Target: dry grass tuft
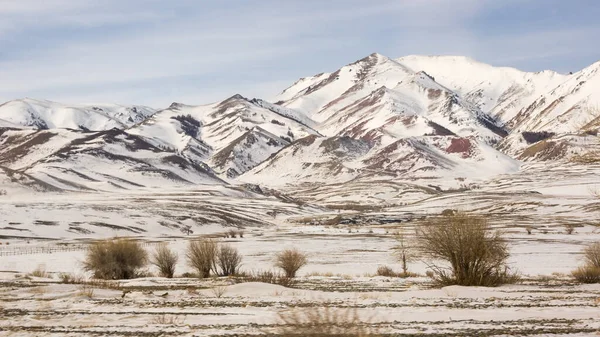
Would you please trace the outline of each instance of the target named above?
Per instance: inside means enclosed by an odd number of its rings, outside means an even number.
[[[90,299],[92,299],[94,295],[94,291],[95,291],[93,286],[89,284],[82,284],[79,288],[78,296],[83,297]]]
[[[580,267],[572,271],[572,275],[578,282],[588,284],[600,283],[600,267],[591,266],[587,264],[586,266]]]
[[[46,271],[45,266],[41,265],[38,265],[35,270],[28,274],[31,276],[41,278],[50,278],[50,274]]]
[[[276,261],[275,266],[283,270],[287,277],[292,278],[296,276],[297,271],[308,263],[307,258],[305,254],[295,249],[286,249],[276,255]]]

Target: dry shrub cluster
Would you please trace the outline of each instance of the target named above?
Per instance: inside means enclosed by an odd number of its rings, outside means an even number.
[[[308,263],[308,260],[305,254],[301,252],[296,249],[286,249],[276,255],[276,261],[275,266],[282,269],[288,278],[295,278],[297,271]]]
[[[147,253],[138,241],[124,239],[110,239],[95,242],[89,246],[83,265],[85,270],[93,273],[95,278],[108,280],[123,279],[129,279],[137,277],[140,269],[146,266],[148,259]]]
[[[433,280],[442,285],[487,286],[495,286],[515,282],[519,279],[516,274],[511,272],[506,262],[509,256],[507,243],[503,238],[501,233],[497,231],[492,231],[488,223],[482,218],[461,213],[453,215],[446,216],[431,220],[417,228],[416,237],[419,249],[425,258],[434,261],[442,261],[443,263],[433,262],[429,263]]]
[[[240,274],[236,281],[241,282],[259,282],[264,283],[275,284],[291,288],[295,286],[297,282],[294,278],[288,277],[283,274],[271,271],[262,271],[254,271],[247,273]]]
[[[193,241],[189,243],[186,255],[188,264],[197,271],[199,277],[205,278],[210,277],[211,273],[221,276],[229,276],[238,274],[241,264],[242,258],[237,249],[227,244],[220,244],[213,240],[202,240],[200,241]]]
[[[584,249],[584,266],[578,268],[572,272],[572,276],[579,282],[584,283],[600,283],[600,241],[595,243],[591,244]]]
[[[150,262],[158,268],[160,276],[169,278],[173,278],[175,272],[175,268],[178,260],[178,254],[170,249],[166,243],[160,243],[156,248],[152,255]]]
[[[371,323],[361,320],[356,309],[351,309],[324,307],[322,308],[295,308],[291,310],[283,311],[278,314],[281,325],[278,329],[277,333],[283,336],[335,336],[356,337],[379,336],[378,332],[373,327]]]

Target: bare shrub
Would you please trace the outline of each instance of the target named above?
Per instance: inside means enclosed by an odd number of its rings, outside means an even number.
[[[160,243],[156,248],[152,255],[150,262],[158,268],[160,276],[168,278],[173,278],[175,272],[175,268],[178,260],[178,254],[169,248],[166,243]]]
[[[575,229],[575,225],[573,224],[569,224],[565,225],[565,230],[566,234],[569,234],[570,235],[574,233]]]
[[[394,248],[395,250],[395,254],[400,262],[402,266],[403,274],[407,275],[409,274],[408,269],[408,263],[413,260],[414,256],[407,243],[405,236],[402,232],[398,232],[395,236],[397,244]]]
[[[211,291],[214,296],[218,298],[221,298],[227,291],[227,287],[223,286],[216,286],[212,288],[211,287]]]
[[[60,279],[62,283],[69,284],[76,284],[83,283],[84,280],[82,276],[78,276],[68,273],[60,273],[59,275],[59,279]]]
[[[533,230],[533,227],[529,226],[525,227],[525,229],[528,235],[531,235]]]
[[[378,276],[391,277],[396,277],[398,274],[392,270],[392,268],[388,266],[384,265],[380,266],[379,266],[377,270],[377,274]]]
[[[600,242],[596,242],[591,244],[584,249],[584,261],[586,265],[595,267],[600,268]]]
[[[45,266],[41,265],[38,265],[35,270],[34,270],[28,275],[41,278],[50,278],[50,274],[46,271]]]
[[[433,273],[433,280],[442,285],[485,286],[495,286],[503,284],[516,282],[518,278],[515,274],[511,273],[507,265],[507,260],[509,256],[508,247],[500,232],[492,232],[487,222],[481,218],[460,213],[452,216],[447,216],[432,220],[417,228],[417,239],[420,249],[425,257],[435,261],[444,261],[444,266],[435,262],[428,264]]]
[[[369,322],[361,320],[356,309],[322,307],[324,308],[296,308],[278,313],[278,317],[281,325],[278,329],[277,334],[284,336],[344,336],[348,337],[357,336],[363,337],[372,336],[378,336],[378,334]]]
[[[596,242],[587,246],[583,251],[584,255],[584,266],[578,268],[572,272],[572,276],[579,282],[584,283],[600,283],[600,242]]]
[[[282,269],[285,273],[287,277],[291,278],[295,277],[298,270],[302,267],[307,264],[308,260],[305,254],[295,249],[286,249],[276,255],[276,261],[275,266]]]
[[[244,231],[242,230],[238,230],[237,233],[238,234],[239,238],[243,238],[244,236]]]
[[[227,232],[229,233],[227,233],[230,238],[236,238],[236,236],[238,232],[236,230],[232,229]]]
[[[181,318],[177,316],[173,315],[172,315],[160,314],[162,315],[157,315],[152,318],[151,323],[151,324],[162,325],[180,325],[184,324],[185,320],[185,318]]]
[[[590,266],[592,265],[585,265],[587,266],[580,267],[572,271],[572,276],[579,282],[589,284],[600,283],[600,267]]]
[[[94,294],[94,288],[92,285],[88,284],[82,284],[79,288],[78,296],[88,298],[90,299],[93,298]]]
[[[235,275],[239,270],[242,261],[242,257],[236,249],[230,245],[226,244],[222,244],[218,249],[217,258],[217,263],[220,269],[220,276],[226,276]]]
[[[186,253],[187,261],[190,267],[194,268],[200,278],[206,278],[210,277],[211,272],[217,272],[217,263],[218,243],[212,240],[204,240],[200,241],[191,241],[188,245],[188,249]]]
[[[83,263],[84,269],[93,273],[95,278],[108,280],[123,279],[129,279],[137,277],[140,269],[146,266],[148,260],[146,252],[138,241],[123,239],[108,239],[92,243],[87,251],[85,259]]]

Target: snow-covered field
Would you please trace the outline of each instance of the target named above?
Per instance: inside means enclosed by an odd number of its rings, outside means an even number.
[[[395,195],[382,193],[389,201],[378,209],[367,197],[362,209],[332,211],[316,206],[331,196],[305,191],[294,196],[304,199],[302,206],[281,197],[260,197],[245,190],[220,186],[161,191],[149,190],[125,194],[46,194],[3,197],[0,203],[0,213],[7,224],[0,232],[0,336],[204,336],[284,334],[282,317],[289,313],[340,311],[344,315],[357,315],[366,326],[382,335],[479,336],[533,335],[546,336],[591,336],[600,329],[600,285],[578,285],[568,275],[580,263],[582,246],[600,238],[596,220],[600,205],[591,193],[596,189],[595,169],[538,167],[534,165],[511,177],[498,177],[475,190],[444,193],[409,194],[400,202],[393,202]],[[378,266],[387,265],[398,271],[401,267],[392,252],[395,232],[402,231],[409,242],[422,217],[440,212],[447,208],[468,210],[488,215],[493,224],[506,232],[511,251],[510,264],[523,275],[522,283],[494,288],[469,288],[454,286],[435,290],[425,275],[427,265],[417,259],[409,264],[410,271],[423,276],[407,278],[376,277]],[[256,282],[242,283],[234,278],[197,279],[180,277],[172,280],[153,277],[112,283],[62,284],[60,273],[84,277],[81,265],[89,239],[116,235],[139,237],[150,252],[158,242],[167,242],[180,256],[176,276],[191,271],[184,259],[187,241],[200,236],[210,236],[231,244],[243,254],[243,271],[273,270],[275,253],[292,246],[308,253],[309,264],[300,270],[297,282],[291,287]],[[243,237],[224,238],[222,234],[233,228],[244,231]],[[43,269],[49,274],[44,279],[27,275],[36,269]],[[566,234],[566,224],[576,225],[574,234]],[[340,224],[325,223],[339,215]],[[395,184],[379,184],[384,191]],[[527,233],[525,226],[532,227],[532,234]],[[184,231],[187,227],[193,231],[189,236]],[[368,193],[360,188],[352,193]]]

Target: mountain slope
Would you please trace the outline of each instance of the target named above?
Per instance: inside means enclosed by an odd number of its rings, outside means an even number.
[[[0,129],[0,167],[7,177],[20,177],[11,179],[14,184],[23,184],[38,190],[69,191],[96,191],[119,190],[199,184],[224,184],[207,166],[200,162],[195,162],[175,153],[159,149],[142,138],[117,129],[95,132],[84,132],[72,130],[30,130]]]
[[[396,61],[415,71],[424,71],[431,75],[439,83],[459,93],[462,97],[493,117],[505,123],[508,128],[515,126],[511,121],[520,109],[527,106],[536,99],[570,78],[570,75],[564,75],[551,71],[544,71],[535,73],[525,72],[510,67],[496,67],[476,61],[467,57],[459,56],[424,56],[412,55],[396,59]]]
[[[128,130],[128,132],[142,136],[157,146],[169,148],[195,160],[205,161],[220,174],[233,178],[259,164],[271,155],[298,138],[319,133],[308,126],[316,123],[298,112],[282,108],[260,100],[249,100],[239,95],[235,95],[221,102],[203,106],[189,106],[173,103],[170,108],[163,110],[144,122]]]
[[[42,129],[69,128],[69,129],[99,131],[115,128],[123,129],[145,120],[155,112],[155,110],[144,106],[126,106],[105,104],[95,105],[67,105],[48,101],[28,99],[23,99],[10,101],[0,105],[0,127],[16,126],[31,127]]]

